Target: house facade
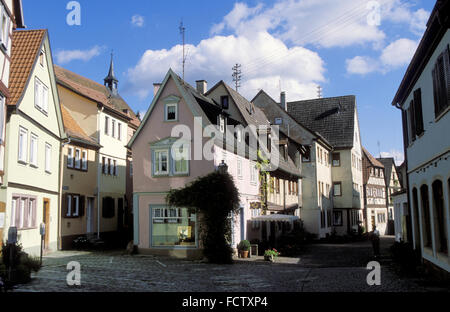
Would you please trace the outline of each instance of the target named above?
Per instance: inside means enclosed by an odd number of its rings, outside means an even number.
[[[377,228],[381,235],[387,234],[387,226],[388,216],[386,208],[386,200],[385,169],[384,165],[376,159],[363,147],[363,158],[362,160],[363,168],[364,190],[363,188],[364,200],[364,211],[365,227],[369,233],[370,232]]]
[[[399,190],[391,194],[393,204],[394,208],[394,233],[396,241],[412,242],[411,216],[409,210],[407,191],[406,180],[407,182],[406,164],[404,161],[397,169],[399,179],[399,183],[401,187]]]
[[[261,90],[252,101],[254,104],[262,110],[272,124],[280,126],[280,133],[289,134],[289,138],[302,146],[301,161],[301,173],[302,177],[301,184],[298,185],[300,194],[299,205],[301,208],[301,218],[305,227],[308,232],[315,234],[320,238],[331,234],[333,226],[332,195],[331,188],[332,184],[331,173],[331,156],[332,146],[319,134],[306,128],[298,122],[288,113],[284,104],[285,94],[280,94],[280,103],[278,103],[265,92]],[[336,220],[339,225],[341,220]]]
[[[4,185],[3,179],[5,172],[5,159],[7,108],[7,103],[10,97],[9,85],[10,75],[10,68],[12,44],[12,36],[13,30],[24,27],[22,5],[21,1],[6,0],[0,2],[0,52],[0,64],[3,64],[0,68],[0,151],[0,186]],[[0,238],[3,238],[3,233],[7,228],[5,227],[6,207],[6,202],[0,199]]]
[[[447,134],[450,133],[450,89],[449,85],[450,77],[450,33],[449,29],[450,21],[450,3],[446,1],[437,1],[427,24],[427,28],[406,72],[392,103],[401,110],[402,114],[408,190],[411,218],[413,246],[420,253],[423,260],[429,267],[435,268],[440,272],[450,272],[449,246],[450,238],[450,213],[449,209],[450,197],[450,142]]]
[[[6,137],[7,147],[5,155],[5,167],[4,186],[0,192],[1,200],[7,203],[6,208],[6,229],[14,225],[18,231],[18,239],[26,252],[36,255],[40,253],[41,244],[40,225],[45,224],[46,231],[43,242],[43,248],[47,251],[53,251],[57,249],[58,230],[58,216],[60,204],[60,156],[61,142],[65,139],[65,135],[53,68],[52,58],[47,30],[30,30],[28,31],[14,31],[12,39],[14,44],[12,50],[10,82],[10,97],[8,104],[6,130]]]
[[[362,162],[362,152],[357,108],[355,96],[339,96],[341,97],[323,98],[292,102],[287,102],[287,111],[299,123],[323,136],[334,149],[325,162],[331,162],[331,167],[333,219],[333,231],[340,235],[358,231],[359,226],[363,224],[363,185]],[[316,148],[316,154],[318,151],[320,160],[321,148]],[[324,153],[322,149],[322,163],[324,158]]]
[[[120,96],[118,92],[118,81],[115,77],[113,63],[111,58],[110,70],[102,85],[59,66],[55,66],[58,88],[61,104],[83,131],[86,137],[92,139],[99,147],[95,157],[96,161],[91,167],[96,170],[95,185],[95,199],[96,238],[109,239],[125,244],[130,239],[127,235],[130,225],[125,223],[129,214],[129,201],[126,197],[127,179],[129,172],[130,155],[126,146],[129,135],[129,124],[138,125],[139,121],[134,113],[125,101]],[[92,195],[85,197],[83,205],[88,208]],[[62,207],[62,211],[67,211],[70,201],[66,201],[66,207]],[[62,214],[61,218],[66,219]],[[67,168],[70,172],[72,168]]]
[[[63,144],[61,164],[62,178],[62,193],[60,231],[60,244],[59,248],[64,250],[73,248],[73,241],[78,237],[83,235],[94,236],[98,228],[104,228],[98,224],[99,218],[97,208],[97,175],[98,151],[101,146],[93,139],[86,135],[83,130],[64,107],[65,106],[61,106],[64,125],[68,140]]]
[[[166,207],[165,197],[170,189],[183,187],[198,178],[216,170],[222,163],[226,164],[239,192],[241,207],[238,214],[230,217],[232,224],[232,234],[231,245],[235,248],[239,241],[249,237],[248,220],[262,213],[262,207],[258,167],[255,158],[250,157],[251,153],[257,154],[251,138],[260,128],[267,132],[268,122],[260,118],[264,116],[260,111],[252,110],[250,103],[222,82],[220,82],[207,93],[206,81],[197,81],[197,88],[193,88],[170,70],[162,83],[158,87],[154,99],[141,124],[129,144],[133,154],[134,228],[134,243],[140,251],[156,254],[165,254],[181,257],[197,258],[202,256],[202,248],[199,230],[202,216],[191,213],[183,207]],[[183,155],[177,155],[180,151],[171,152],[176,141],[183,144]],[[251,123],[260,126],[248,131],[244,129],[252,118],[259,118]],[[243,116],[240,108],[240,104],[248,109],[248,116]],[[211,129],[220,134],[217,138],[211,139]],[[222,136],[235,139],[230,141],[223,140]],[[185,133],[191,133],[191,137],[186,137]],[[182,232],[189,235],[180,236]]]
[[[388,220],[386,232],[387,235],[395,235],[395,207],[392,195],[393,194],[401,190],[401,187],[399,179],[399,173],[398,173],[394,158],[377,158],[384,166],[384,174],[386,190],[386,207],[388,215]]]

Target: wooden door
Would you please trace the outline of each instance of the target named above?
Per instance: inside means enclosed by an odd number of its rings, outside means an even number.
[[[45,229],[44,242],[43,246],[44,250],[48,250],[49,248],[49,244],[50,224],[50,200],[48,199],[44,199],[43,204],[43,222],[45,225]]]

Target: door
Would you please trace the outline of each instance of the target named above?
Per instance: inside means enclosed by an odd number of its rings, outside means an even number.
[[[86,217],[87,229],[87,233],[90,234],[94,232],[94,198],[90,197],[87,200],[87,208]]]
[[[49,243],[50,223],[50,200],[48,199],[44,199],[43,202],[43,222],[45,225],[45,231],[43,247],[44,250],[48,250],[49,248]]]
[[[375,216],[373,215],[372,214],[371,219],[372,230],[375,228],[376,224]]]

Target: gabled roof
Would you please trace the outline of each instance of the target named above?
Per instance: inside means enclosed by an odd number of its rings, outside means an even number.
[[[100,147],[96,141],[89,137],[73,118],[69,112],[61,105],[61,109],[64,125],[64,127],[68,137],[74,139],[80,140],[83,144],[84,143],[98,147]]]
[[[272,105],[276,106],[281,113],[286,115],[294,121],[308,132],[309,132],[314,136],[315,136],[322,141],[331,148],[332,148],[331,144],[319,133],[311,129],[310,129],[303,124],[298,121],[288,112],[282,108],[281,109],[280,103],[276,102],[269,94],[262,89],[257,93],[257,94],[252,100],[251,102],[254,103],[257,98],[261,96],[265,96],[272,101]],[[295,140],[296,142],[300,144],[304,144],[304,142],[300,142],[299,140]],[[265,114],[266,115],[268,114],[261,108]]]
[[[375,158],[368,152],[366,148],[362,147],[363,154],[365,155],[371,164],[372,166],[381,168],[385,168],[385,166],[379,161]]]
[[[356,99],[354,95],[343,96],[290,102],[287,103],[289,114],[294,117],[296,121],[310,129],[319,133],[335,148],[353,148],[354,138]]]
[[[16,105],[21,98],[23,94],[32,70],[41,48],[45,36],[48,30],[28,30],[26,31],[13,31],[12,42],[11,62],[9,84],[10,97],[7,104],[12,106]]]
[[[140,126],[140,122],[136,115],[126,102],[123,99],[119,94],[112,94],[108,88],[96,82],[57,65],[55,65],[54,68],[58,84],[59,84],[75,92],[109,108],[123,117],[130,120],[130,123],[136,127]]]
[[[386,157],[388,158],[377,158],[377,160],[383,164],[385,168],[385,175],[386,185],[390,185],[392,170],[392,168],[395,168],[396,171],[396,167],[394,158],[390,157]]]
[[[243,118],[248,124],[258,126],[270,126],[270,123],[265,115],[262,110],[257,107],[246,99],[232,88],[226,84],[222,79],[212,88],[206,93],[206,95],[210,94],[213,90],[217,88],[218,86],[223,85],[235,103],[241,114]]]

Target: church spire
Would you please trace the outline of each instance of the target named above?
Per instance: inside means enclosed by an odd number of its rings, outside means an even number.
[[[104,80],[104,85],[108,87],[109,89],[114,95],[117,94],[118,79],[115,77],[114,70],[113,56],[113,52],[111,52],[111,59],[109,71],[108,75]]]

